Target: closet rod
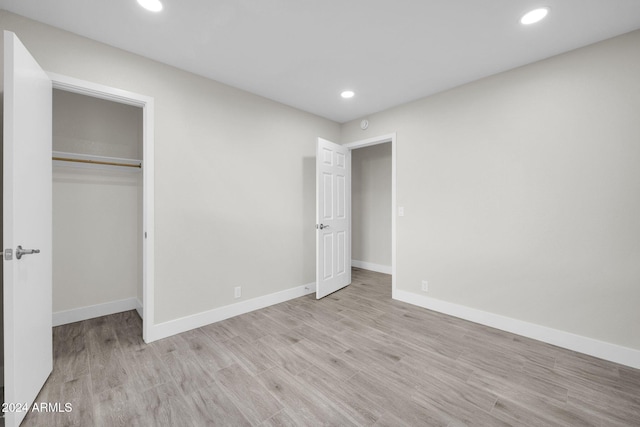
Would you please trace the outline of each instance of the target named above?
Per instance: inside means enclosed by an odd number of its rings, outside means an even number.
[[[111,162],[92,160],[76,159],[60,157],[53,157],[52,160],[57,161],[62,161],[93,164],[103,165],[118,166],[129,167],[140,168],[142,167],[140,163],[136,164],[127,164],[123,163]]]

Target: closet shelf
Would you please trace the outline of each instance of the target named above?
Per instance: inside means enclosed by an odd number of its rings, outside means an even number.
[[[53,160],[55,164],[62,164],[58,162],[64,162],[67,166],[108,168],[124,168],[136,170],[142,170],[142,161],[137,159],[130,159],[109,157],[72,153],[53,151],[52,161]]]

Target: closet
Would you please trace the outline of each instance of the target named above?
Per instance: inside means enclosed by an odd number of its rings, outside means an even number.
[[[97,316],[136,308],[141,311],[142,301],[143,147],[143,116],[141,108],[60,90],[53,90],[53,300],[54,326]]]

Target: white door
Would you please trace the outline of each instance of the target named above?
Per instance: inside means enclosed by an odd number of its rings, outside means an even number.
[[[318,137],[316,157],[316,297],[319,299],[344,287],[351,283],[351,154],[349,149]]]
[[[52,370],[52,144],[52,82],[13,33],[4,31],[4,115],[3,144],[3,278],[5,402],[23,405],[32,403]],[[8,411],[6,415],[6,427],[18,426],[27,413]],[[19,255],[19,246],[25,250],[38,249],[39,253]]]

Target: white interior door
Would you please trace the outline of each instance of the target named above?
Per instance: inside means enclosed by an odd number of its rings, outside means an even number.
[[[3,245],[4,249],[3,276],[5,402],[31,405],[52,370],[52,156],[52,82],[13,33],[4,31],[3,209]],[[6,412],[6,426],[18,426],[26,412]],[[37,249],[40,253],[20,254],[18,248]]]
[[[346,286],[351,283],[351,154],[349,149],[318,137],[316,156],[316,256],[316,297],[319,299]]]

